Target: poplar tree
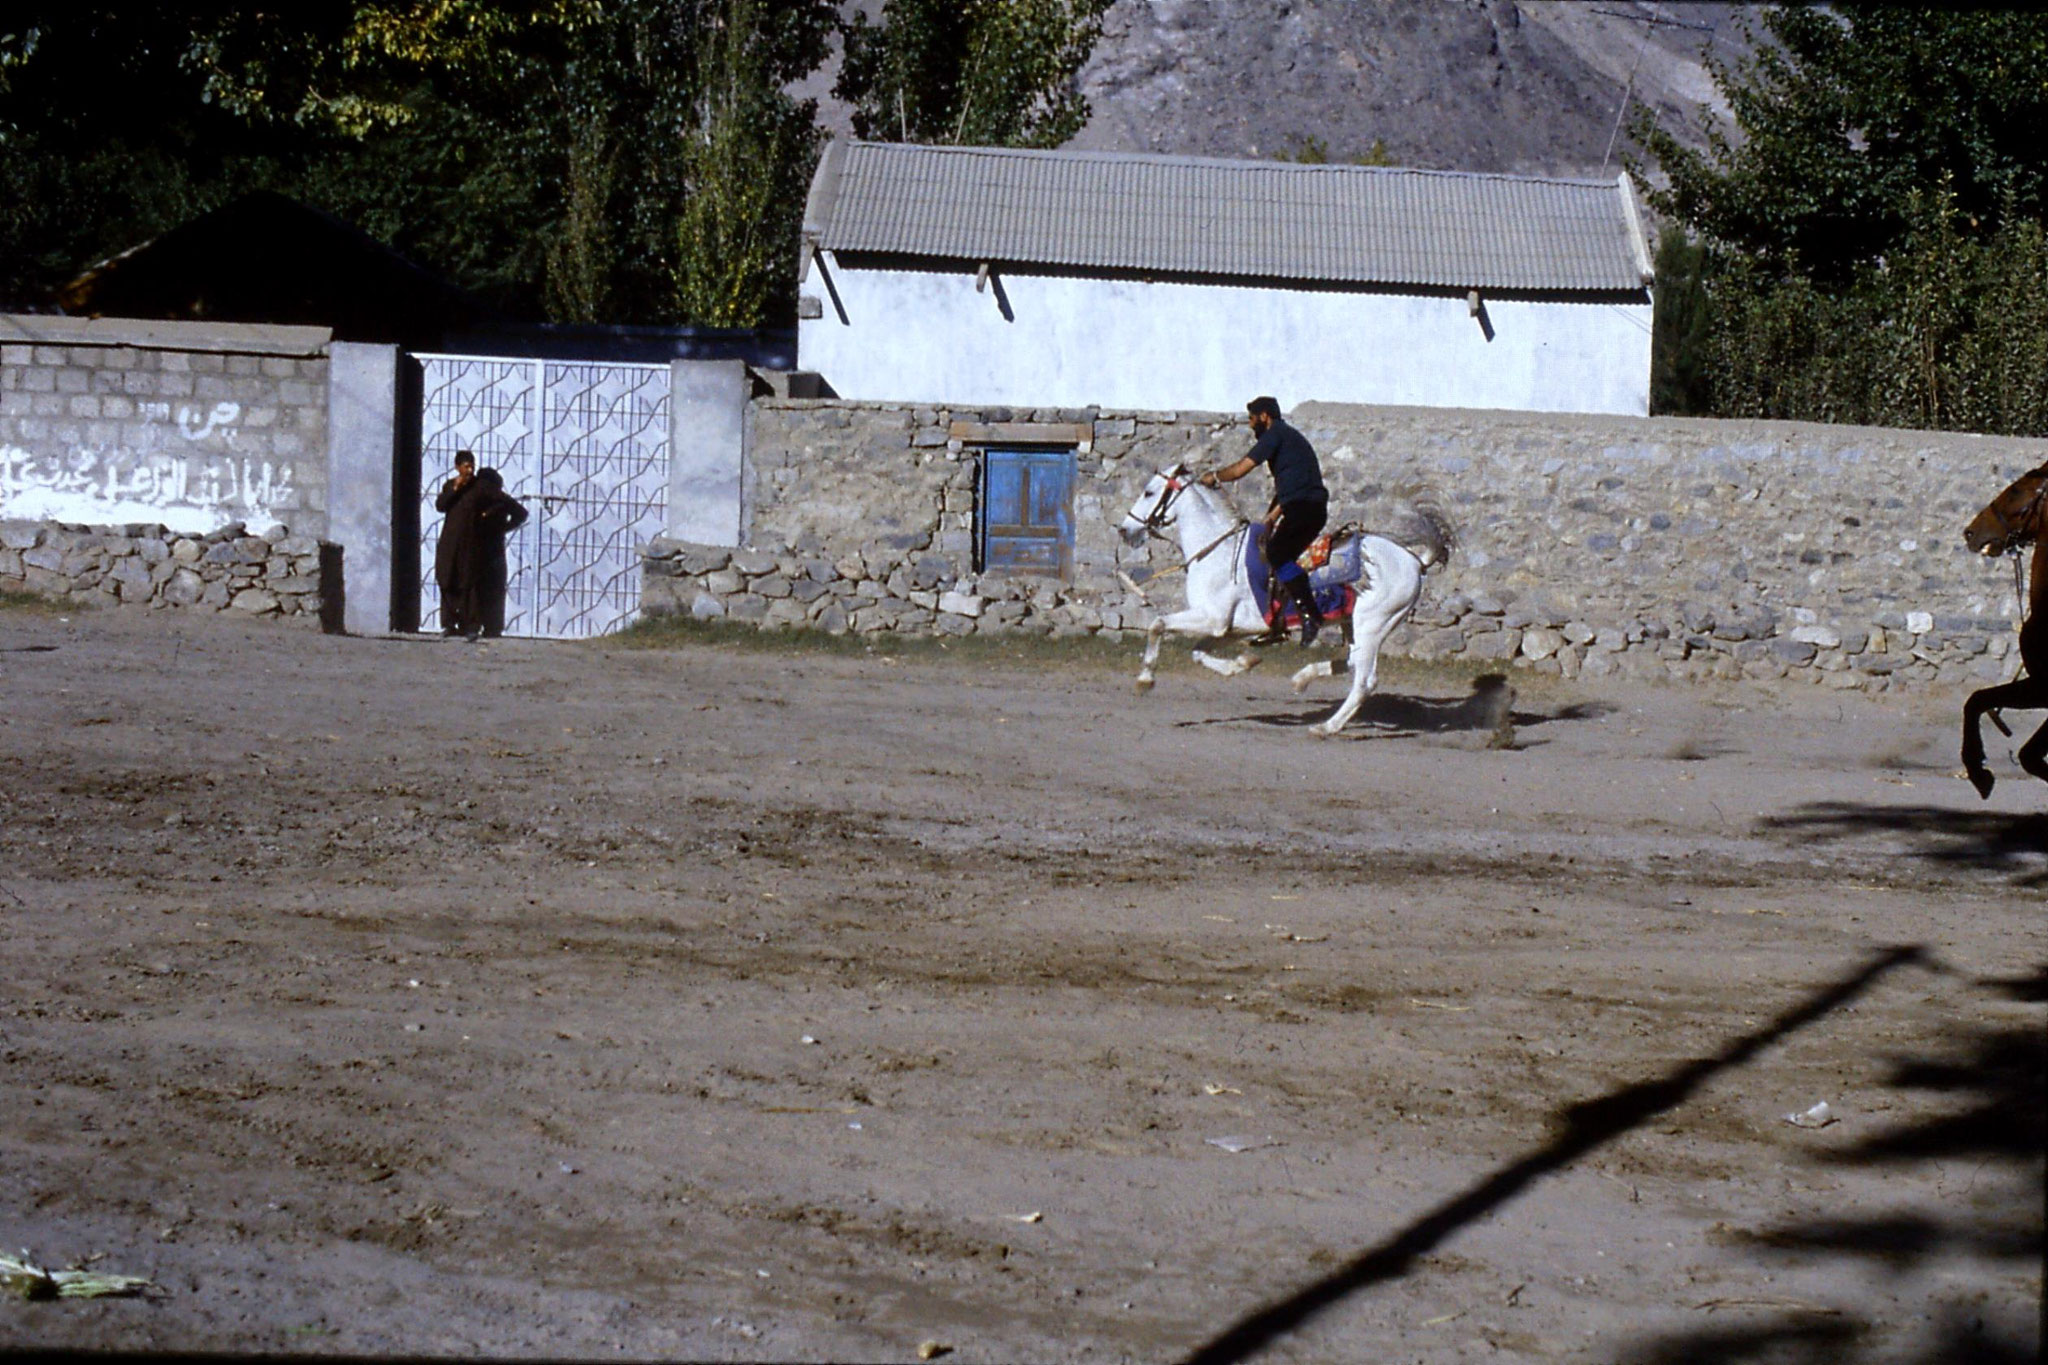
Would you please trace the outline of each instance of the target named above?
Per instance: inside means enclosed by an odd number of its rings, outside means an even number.
[[[834,93],[852,105],[854,130],[863,138],[885,141],[1041,148],[1057,147],[1073,137],[1087,121],[1090,109],[1074,83],[1095,45],[1110,0],[888,0],[877,23],[855,14],[843,25],[844,60]]]

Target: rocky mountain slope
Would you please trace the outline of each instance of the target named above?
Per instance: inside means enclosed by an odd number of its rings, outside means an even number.
[[[1742,24],[1748,5],[1613,0],[1121,0],[1108,15],[1103,39],[1081,79],[1095,115],[1074,146],[1239,157],[1283,155],[1318,142],[1334,161],[1365,155],[1378,140],[1396,163],[1444,169],[1581,175],[1617,173],[1627,137],[1614,135],[1625,92],[1693,143],[1702,140],[1703,114],[1719,104],[1704,59],[1710,52],[1725,62],[1748,51]]]
[[[1095,112],[1073,147],[1250,158],[1296,154],[1318,143],[1333,161],[1364,157],[1378,141],[1398,164],[1444,169],[1589,176],[1618,174],[1627,138],[1616,133],[1623,106],[1647,105],[1688,143],[1702,143],[1705,116],[1722,109],[1705,60],[1735,61],[1748,54],[1759,6],[1708,0],[1117,0],[1081,82]],[[829,100],[830,71],[806,83],[805,94],[825,97],[820,116],[827,127],[847,131],[845,111]]]

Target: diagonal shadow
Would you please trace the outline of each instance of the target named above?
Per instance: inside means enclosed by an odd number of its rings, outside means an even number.
[[[1373,1285],[1404,1276],[1418,1260],[1457,1231],[1510,1201],[1538,1179],[1561,1169],[1617,1137],[1684,1102],[1717,1073],[1747,1063],[1767,1047],[1857,998],[1883,977],[1903,965],[1928,961],[1919,946],[1894,946],[1875,955],[1860,968],[1746,1035],[1735,1038],[1716,1054],[1686,1064],[1661,1079],[1643,1082],[1564,1110],[1562,1130],[1544,1147],[1500,1170],[1319,1281],[1241,1319],[1186,1357],[1188,1365],[1215,1365],[1243,1361],[1346,1298]]]
[[[1482,685],[1463,698],[1429,698],[1377,692],[1366,699],[1350,726],[1409,733],[1442,733],[1495,730],[1501,721],[1500,692]],[[1176,722],[1177,728],[1253,723],[1278,728],[1304,728],[1324,721],[1337,704],[1333,701],[1304,710],[1240,715]],[[1601,702],[1574,703],[1549,711],[1512,708],[1513,693],[1511,689],[1504,694],[1509,703],[1508,718],[1515,730],[1555,723],[1595,719],[1616,709],[1613,705]]]
[[[2029,1183],[2041,1183],[2048,1136],[2047,1040],[2035,1021],[1965,1025],[1918,1055],[1893,1059],[1891,1086],[1936,1092],[1950,1100],[1932,1117],[1888,1129],[1819,1159],[1829,1164],[1884,1169],[1942,1160],[1968,1162],[1979,1173],[1993,1164]],[[1964,1201],[1931,1212],[1807,1220],[1744,1234],[1756,1256],[1787,1252],[1810,1261],[1815,1255],[1877,1263],[1902,1280],[1958,1256],[2019,1274],[2041,1254],[2048,1183],[2029,1200]],[[2039,1359],[2035,1343],[1991,1327],[1964,1301],[1942,1305],[1931,1330],[1906,1353],[1897,1342],[1872,1341],[1863,1355],[1849,1349],[1872,1325],[1849,1319],[1831,1325],[1847,1334],[1831,1340],[1815,1335],[1812,1322],[1793,1315],[1746,1326],[1735,1336],[1716,1328],[1667,1334],[1643,1343],[1619,1358],[1633,1365],[1679,1365],[1690,1362],[1768,1360],[1784,1365],[1838,1365],[1875,1358],[1903,1365],[1941,1365],[1966,1361],[1994,1365]],[[2025,977],[1981,983],[2012,999],[2036,1004],[2048,997],[2048,967]],[[2036,1332],[2048,1339],[2048,1286],[2043,1287]]]
[[[1852,802],[1819,802],[1800,807],[1790,813],[1766,817],[1758,823],[1762,830],[1791,834],[1803,840],[1845,841],[1879,834],[1907,835],[1916,845],[1915,856],[1946,866],[2014,874],[2014,884],[2023,887],[2048,886],[2048,867],[2041,866],[2037,855],[2048,854],[2048,815],[1992,812],[1926,805],[1899,806]]]

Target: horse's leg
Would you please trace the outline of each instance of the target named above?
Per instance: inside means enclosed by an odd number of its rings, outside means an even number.
[[[2017,753],[2016,759],[2023,770],[2041,780],[2048,783],[2048,721],[2044,723]]]
[[[2010,708],[2031,710],[2048,709],[2048,677],[2036,672],[2034,666],[2040,659],[2026,659],[2027,674],[2012,685],[2023,690],[2018,699],[2004,703]],[[2048,781],[2048,724],[2043,724],[2014,755],[2022,770],[2040,780]]]
[[[1969,696],[1965,702],[1962,750],[1961,756],[1966,774],[1981,797],[1988,799],[1995,785],[1995,777],[1984,764],[1985,754],[1979,719],[1986,713],[2004,709],[2023,709],[2048,705],[2047,691],[2031,675],[2007,684],[1980,689]],[[2030,747],[2041,739],[2038,735],[2028,743]]]
[[[1154,685],[1154,668],[1164,634],[1171,631],[1176,633],[1221,636],[1227,632],[1227,622],[1220,628],[1206,611],[1191,608],[1156,618],[1147,631],[1147,642],[1140,673],[1135,682],[1136,691],[1148,692]]]
[[[1324,735],[1336,735],[1354,717],[1375,684],[1379,651],[1384,640],[1404,616],[1404,612],[1394,617],[1380,617],[1362,622],[1349,656],[1350,686],[1346,696],[1329,719],[1312,729]]]
[[[1333,676],[1337,665],[1335,660],[1322,660],[1305,666],[1294,673],[1291,679],[1292,688],[1296,695],[1302,695],[1313,681]],[[1348,660],[1356,640],[1357,631],[1352,613],[1340,618],[1344,657]]]
[[[1349,692],[1328,720],[1311,729],[1323,735],[1336,735],[1355,716],[1376,683],[1379,653],[1386,639],[1411,614],[1421,594],[1422,572],[1419,562],[1405,550],[1376,538],[1368,538],[1365,590],[1361,592],[1351,612],[1352,638],[1348,659],[1351,675]],[[1372,547],[1376,544],[1384,547],[1376,552]]]
[[[1313,680],[1333,676],[1334,664],[1332,660],[1325,659],[1305,666],[1295,672],[1291,680],[1292,688],[1296,695],[1303,694]],[[1350,638],[1353,633],[1347,617],[1344,632],[1346,637],[1347,653],[1351,642]]]
[[[1249,671],[1261,662],[1260,656],[1246,652],[1233,659],[1219,659],[1197,648],[1192,653],[1193,659],[1203,666],[1224,676],[1237,676]]]
[[[1155,683],[1154,670],[1165,628],[1164,617],[1156,617],[1147,630],[1146,642],[1141,661],[1141,669],[1135,681],[1135,688],[1140,694],[1150,691]]]

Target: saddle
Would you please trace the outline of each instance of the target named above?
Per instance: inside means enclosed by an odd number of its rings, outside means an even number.
[[[1362,528],[1354,522],[1321,534],[1296,561],[1308,572],[1310,587],[1322,620],[1333,620],[1348,616],[1358,596],[1354,585],[1365,575],[1361,541]],[[1298,625],[1299,612],[1293,601],[1275,592],[1272,571],[1265,554],[1267,527],[1255,522],[1246,538],[1245,567],[1258,609],[1269,625]]]

